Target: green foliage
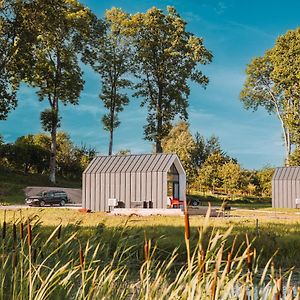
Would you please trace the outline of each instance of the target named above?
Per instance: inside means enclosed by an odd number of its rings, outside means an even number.
[[[205,64],[210,62],[212,58],[211,53],[203,46],[203,39],[196,36],[186,31],[186,23],[179,15],[173,7],[168,7],[166,15],[163,11],[153,7],[145,13],[140,13],[132,15],[127,25],[126,35],[132,37],[135,53],[134,61],[135,65],[134,75],[139,79],[139,83],[135,85],[136,91],[135,96],[143,98],[142,106],[147,105],[148,110],[147,123],[144,131],[146,139],[156,143],[156,152],[162,152],[161,142],[168,134],[172,126],[172,122],[177,115],[186,120],[188,116],[187,112],[189,91],[188,80],[194,81],[204,86],[208,84],[208,78],[197,68],[198,64]]]
[[[274,174],[275,169],[270,167],[265,167],[257,172],[257,176],[259,181],[259,188],[262,194],[262,195],[271,197],[270,196],[272,195],[272,178]]]
[[[19,137],[14,144],[4,144],[0,146],[0,152],[2,159],[2,165],[4,165],[18,171],[22,171],[25,173],[35,173],[44,174],[49,172],[48,161],[49,163],[51,144],[51,136],[44,134],[38,134],[36,135],[31,135]],[[95,150],[85,146],[79,147],[74,146],[74,145],[67,134],[63,132],[58,132],[57,137],[57,170],[59,175],[68,178],[76,179],[80,178],[83,171],[95,155]]]
[[[0,2],[0,71],[0,120],[5,120],[9,112],[16,107],[17,103],[16,94],[17,85],[14,81],[14,77],[12,65],[14,62],[16,49],[15,45],[15,41],[17,37],[16,28],[17,19],[16,15],[18,10],[15,1],[6,0]]]
[[[54,109],[45,109],[41,114],[40,116],[42,127],[46,132],[51,132],[53,127],[60,127],[60,122],[61,118],[58,114],[58,112]]]
[[[237,190],[241,187],[242,175],[242,171],[239,165],[239,164],[236,163],[232,161],[229,161],[222,165],[219,171],[220,175],[222,179],[223,186],[225,190],[225,192],[230,191],[228,192],[232,193]]]
[[[286,164],[289,164],[288,159],[291,154],[293,144],[298,146],[300,141],[299,134],[299,129],[300,125],[299,118],[299,92],[300,85],[299,77],[300,71],[299,66],[300,56],[299,52],[300,38],[300,28],[288,31],[285,35],[280,36],[276,41],[274,47],[266,52],[263,57],[254,58],[251,63],[247,66],[246,73],[247,77],[242,91],[240,97],[246,108],[255,110],[259,107],[264,107],[270,113],[275,113],[280,121],[282,129],[286,153]]]
[[[118,115],[129,102],[128,96],[122,90],[131,86],[131,81],[126,78],[132,66],[132,57],[130,41],[125,35],[121,34],[123,27],[123,23],[127,20],[128,16],[119,9],[113,8],[105,12],[105,33],[98,32],[98,38],[92,42],[92,46],[85,53],[84,60],[91,64],[91,65],[96,72],[100,74],[101,78],[102,93],[100,94],[100,98],[103,102],[105,108],[109,111],[102,118],[104,129],[110,132],[110,138],[108,155],[112,155],[113,139],[113,133],[115,128],[119,127],[120,123]]]
[[[129,149],[121,149],[115,154],[118,155],[126,155],[124,156],[129,155],[131,154],[131,150]]]
[[[221,144],[220,146],[219,138],[213,135],[207,139],[198,132],[196,132],[194,140],[195,142],[195,147],[193,155],[193,160],[195,165],[199,168],[212,153],[219,152],[225,154],[221,149]]]
[[[193,162],[193,154],[195,150],[195,143],[192,135],[189,130],[189,123],[182,121],[176,125],[172,128],[167,137],[163,139],[162,143],[163,151],[167,153],[176,153],[178,156],[186,172],[187,178],[187,182],[190,183],[194,180],[197,173],[197,169]]]
[[[42,128],[51,133],[50,179],[55,183],[56,159],[56,134],[60,119],[59,112],[59,102],[65,105],[70,104],[78,104],[80,93],[82,91],[84,83],[78,57],[79,53],[87,42],[89,36],[90,28],[95,22],[95,16],[77,1],[67,1],[56,0],[50,2],[46,0],[40,0],[27,3],[24,9],[24,16],[22,20],[21,26],[25,28],[29,26],[34,39],[31,44],[30,50],[30,54],[32,58],[32,64],[30,69],[22,79],[31,86],[37,89],[37,94],[40,101],[48,100],[50,108],[41,113]]]
[[[203,164],[199,170],[199,172],[198,181],[202,188],[211,190],[214,193],[215,189],[221,187],[223,182],[222,179],[222,175],[220,172],[222,166],[230,161],[228,157],[224,156],[221,152],[215,152],[208,156],[208,157]]]

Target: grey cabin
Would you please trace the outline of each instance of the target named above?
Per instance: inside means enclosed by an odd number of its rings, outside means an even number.
[[[277,208],[300,208],[300,167],[282,167],[276,169],[272,179],[272,207]]]
[[[135,208],[142,208],[145,202],[147,207],[156,208],[167,208],[169,201],[169,197],[171,197],[185,201],[186,199],[186,173],[177,155],[175,154],[143,154],[141,155],[127,155],[99,156],[94,158],[83,173],[82,183],[83,187],[82,192],[82,207],[94,211],[109,211],[112,207]]]

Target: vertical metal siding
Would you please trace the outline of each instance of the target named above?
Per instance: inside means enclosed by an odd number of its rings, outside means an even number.
[[[158,173],[154,172],[149,173],[151,174],[151,197],[150,199],[153,203],[153,208],[157,208],[160,206],[158,206],[157,189],[157,174]]]
[[[166,204],[167,200],[167,172],[162,172],[162,196],[163,200],[162,198],[162,202],[163,208]]]
[[[86,188],[87,186],[86,191],[86,201],[85,205],[87,206],[84,206],[88,209],[90,209],[90,194],[91,190],[90,179],[90,174],[88,173],[86,173]]]
[[[90,205],[90,209],[94,211],[95,209],[95,202],[96,198],[95,191],[95,183],[96,183],[95,179],[96,175],[95,173],[91,173],[90,177],[91,183],[91,188],[90,197],[91,201]]]
[[[112,156],[103,156],[95,158],[83,174],[83,203],[88,209],[104,211],[108,210],[107,203],[108,198],[115,198],[124,202],[126,207],[129,208],[132,201],[153,201],[153,207],[162,208],[166,207],[167,189],[167,175],[168,169],[173,162],[178,159],[176,155],[170,154],[161,154],[153,155],[148,155]],[[179,161],[175,163],[181,167],[179,171],[183,175],[181,178],[185,177],[185,173]],[[181,182],[180,186],[185,186]]]
[[[142,201],[141,196],[141,174],[139,173],[135,173],[135,200],[138,202]]]
[[[157,207],[160,208],[165,208],[163,201],[163,174],[164,173],[160,172],[155,173],[157,174]]]
[[[85,179],[86,175],[84,172],[82,175],[82,207],[84,207],[85,209],[86,205],[86,194],[85,196],[86,190],[86,184]]]
[[[130,187],[131,189],[130,178],[130,173],[125,173],[125,206],[129,208],[131,207],[131,194]]]
[[[101,211],[100,202],[101,204],[100,199],[100,192],[101,194],[100,185],[100,174],[96,173],[96,177],[95,192],[96,195],[95,200],[96,204],[95,202],[95,210],[97,211]]]

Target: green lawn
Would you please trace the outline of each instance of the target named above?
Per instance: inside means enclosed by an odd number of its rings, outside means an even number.
[[[221,206],[224,201],[227,201],[229,205],[233,207],[262,208],[268,208],[272,206],[272,203],[271,198],[267,197],[249,196],[234,196],[230,197],[222,195],[205,195],[198,193],[195,192],[187,196],[189,200],[190,199],[193,200],[194,199],[198,201],[202,206],[207,206],[209,202],[213,205]]]
[[[24,203],[25,194],[24,193],[24,189],[28,186],[54,186],[49,180],[47,175],[31,174],[25,174],[11,171],[11,170],[0,167],[0,204],[13,204]],[[81,182],[77,181],[72,181],[59,178],[58,177],[56,186],[63,187],[77,188],[81,188]]]

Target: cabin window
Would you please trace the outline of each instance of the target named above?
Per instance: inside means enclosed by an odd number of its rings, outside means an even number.
[[[174,198],[179,199],[179,174],[174,164],[173,164],[167,174],[167,196],[170,197]]]

